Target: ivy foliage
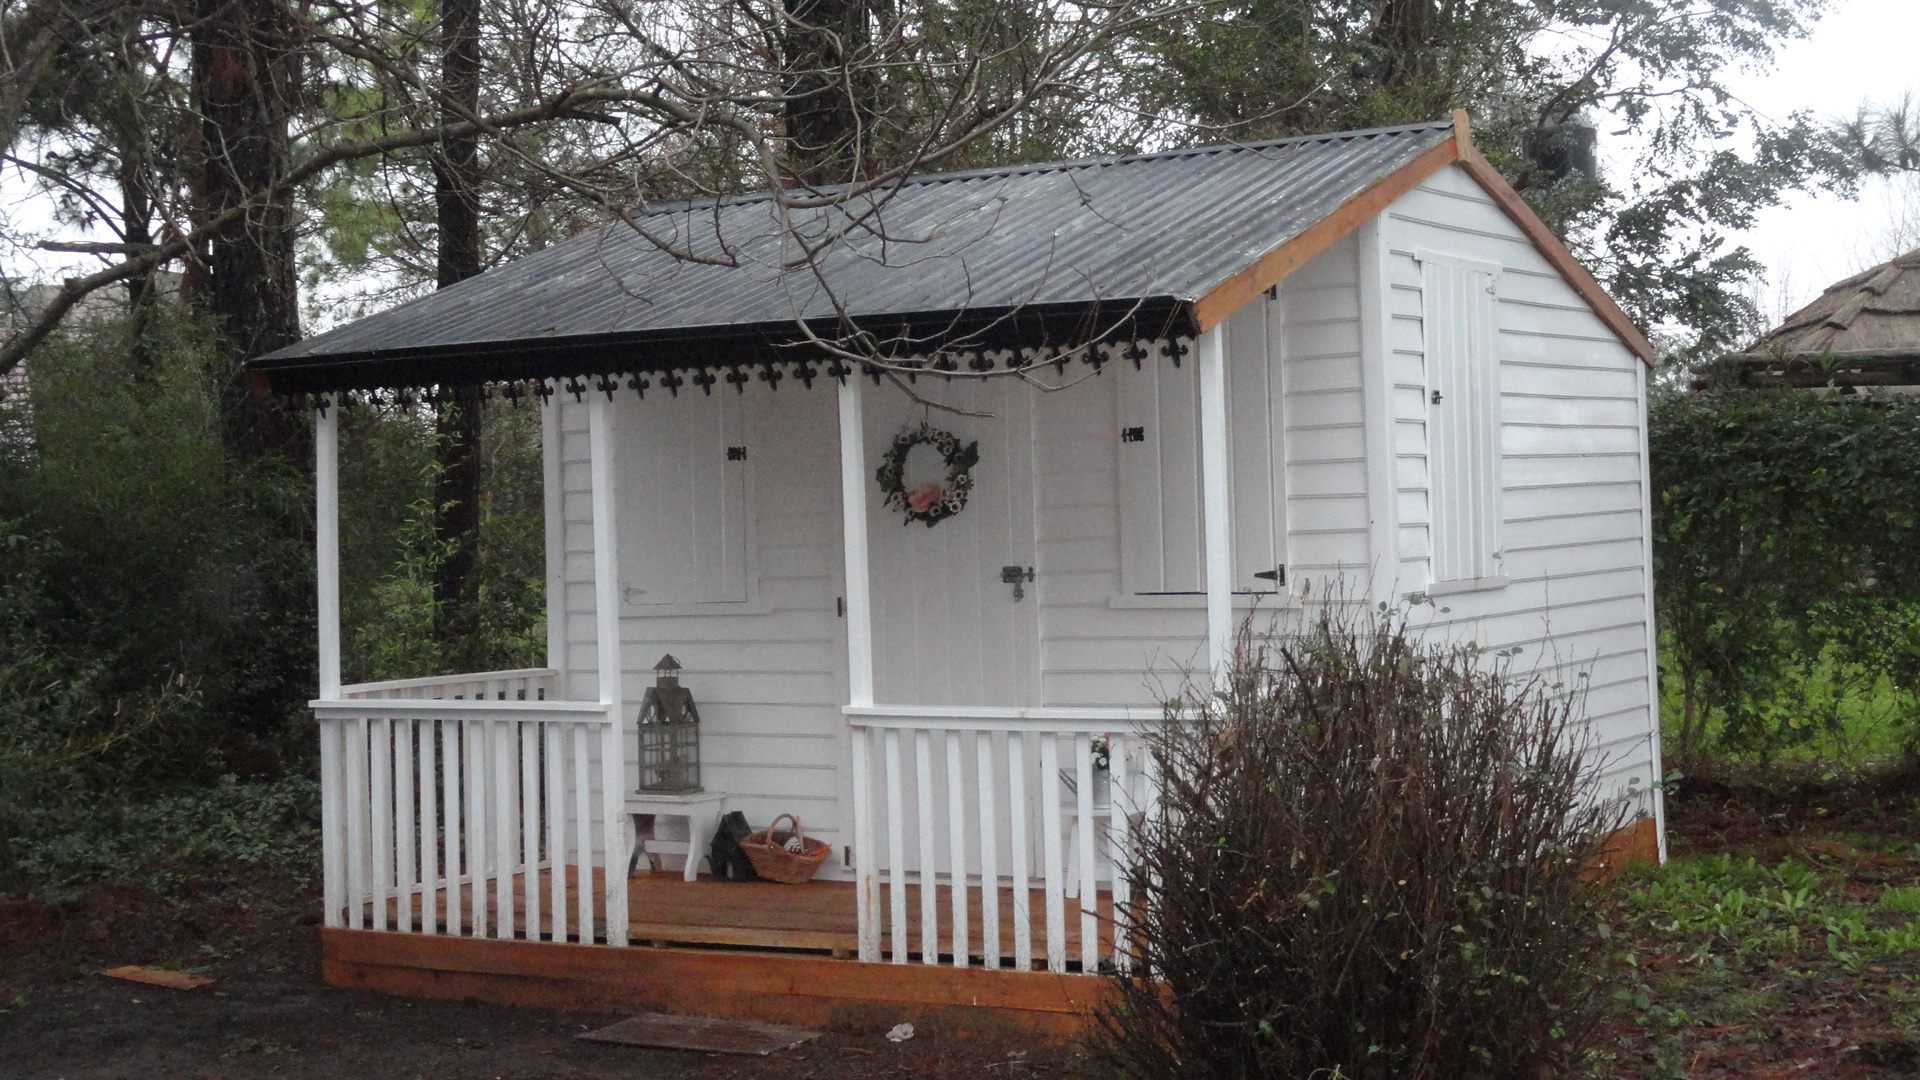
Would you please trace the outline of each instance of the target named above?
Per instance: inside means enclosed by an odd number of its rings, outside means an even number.
[[[1657,605],[1668,677],[1678,683],[1679,729],[1670,732],[1669,753],[1685,762],[1713,749],[1764,756],[1840,731],[1851,700],[1870,690],[1890,703],[1890,718],[1908,749],[1920,742],[1920,452],[1920,402],[1792,392],[1723,391],[1657,398],[1650,412]]]

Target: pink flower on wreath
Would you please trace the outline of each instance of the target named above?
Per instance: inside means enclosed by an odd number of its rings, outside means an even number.
[[[939,484],[929,484],[907,493],[906,498],[909,508],[916,512],[926,512],[943,501],[945,497],[945,489]]]

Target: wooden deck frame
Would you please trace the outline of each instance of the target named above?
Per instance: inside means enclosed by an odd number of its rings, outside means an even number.
[[[794,954],[678,948],[638,948],[324,929],[320,932],[322,977],[332,986],[406,996],[607,1013],[647,1011],[866,1029],[889,1027],[904,1020],[965,1036],[999,1035],[1014,1031],[1068,1039],[1086,1033],[1111,991],[1108,979],[1080,975],[913,964],[875,964]]]

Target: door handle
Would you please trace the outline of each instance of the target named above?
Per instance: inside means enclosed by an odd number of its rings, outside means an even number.
[[[1035,572],[1033,566],[1005,565],[1000,568],[1000,581],[1013,586],[1013,599],[1018,602],[1024,598],[1024,583],[1035,581]]]

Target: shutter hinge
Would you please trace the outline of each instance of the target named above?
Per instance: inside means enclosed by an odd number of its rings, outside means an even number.
[[[846,618],[846,601],[844,596],[836,597],[836,617],[841,618]]]
[[[1280,564],[1271,570],[1255,572],[1253,576],[1258,579],[1271,581],[1280,586],[1285,586],[1287,582],[1285,564]]]
[[[744,461],[747,460],[747,448],[744,446],[728,446],[726,452],[726,460],[730,462]]]
[[[1139,443],[1145,440],[1145,426],[1128,426],[1121,429],[1120,437],[1122,443]]]
[[[1431,391],[1431,403],[1436,404],[1440,404],[1444,398],[1442,394],[1438,389]]]

